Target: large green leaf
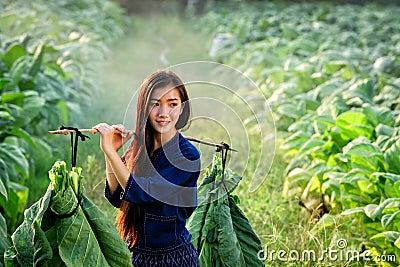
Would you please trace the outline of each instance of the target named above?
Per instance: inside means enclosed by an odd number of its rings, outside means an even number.
[[[20,83],[23,77],[23,76],[28,70],[30,62],[30,58],[27,54],[27,56],[23,56],[17,59],[13,64],[10,70],[10,76],[12,80],[12,84],[16,86],[17,85]]]
[[[12,235],[13,248],[9,249],[15,251],[17,260],[21,266],[35,266],[38,262],[51,256],[50,247],[48,242],[44,234],[41,230],[38,230],[38,226],[34,224],[40,224],[44,214],[50,202],[51,192],[49,187],[46,194],[38,201],[25,211],[23,223],[18,227]],[[37,242],[43,244],[38,246]]]
[[[229,197],[229,207],[233,225],[239,245],[242,256],[246,266],[264,266],[263,262],[258,258],[258,252],[262,250],[261,242],[259,238],[251,226],[250,223],[244,214],[231,197]]]
[[[370,204],[365,207],[364,210],[366,215],[370,218],[374,220],[374,219],[382,217],[382,211],[389,205],[394,203],[398,203],[400,202],[400,198],[389,198],[391,199],[387,199],[380,204],[378,205],[374,204]]]
[[[83,195],[82,197],[81,204],[82,209],[99,243],[101,249],[107,261],[110,266],[131,266],[131,253],[127,248],[125,243],[120,237],[114,225],[102,212],[99,208],[90,201],[87,197]]]
[[[18,168],[25,177],[27,177],[29,173],[29,164],[20,148],[16,147],[16,146],[5,143],[0,143],[0,158],[4,160],[10,169],[11,169],[13,165]]]
[[[10,246],[9,237],[7,231],[7,226],[5,218],[3,217],[1,213],[0,214],[0,236],[2,237],[0,240],[0,255],[4,255],[4,253]],[[3,266],[3,258],[4,257],[0,258],[0,266]]]
[[[38,93],[33,91],[25,91],[24,94],[25,94],[25,98],[23,100],[22,111],[20,115],[21,116],[16,117],[15,125],[21,127],[29,123],[33,118],[37,116],[45,104],[45,99],[38,95]]]
[[[192,237],[191,241],[195,248],[199,250],[201,249],[201,239],[203,226],[205,225],[206,215],[210,205],[212,204],[208,203],[207,203],[197,207],[195,211],[189,218],[187,221],[186,226],[189,232],[191,233]]]
[[[371,138],[374,129],[370,123],[368,122],[365,114],[361,112],[350,110],[339,115],[336,121],[336,125],[339,129],[339,131],[343,139],[347,140],[351,140],[355,139],[360,136],[365,136],[363,137]]]
[[[400,163],[399,165],[400,159],[400,138],[396,138],[395,140],[398,139],[389,147],[388,147],[384,153],[384,158],[388,165],[388,171],[396,174],[400,174]]]
[[[3,195],[0,195],[0,206],[3,210],[3,214],[7,220],[7,223],[11,229],[15,228],[17,222],[20,218],[21,213],[23,212],[28,199],[29,188],[21,184],[10,182],[9,185],[9,192],[7,200]]]
[[[391,242],[396,242],[400,236],[400,232],[392,231],[387,231],[385,232],[379,233],[371,237],[371,239],[385,238]]]
[[[344,155],[350,159],[349,164],[350,168],[359,168],[366,172],[372,174],[373,172],[386,171],[388,167],[384,159],[384,156],[380,148],[370,142],[370,141],[363,137],[359,137],[361,138],[356,139],[351,142],[345,147],[343,149]]]
[[[7,166],[5,162],[0,158],[0,194],[4,196],[7,200],[8,194],[9,180],[9,176],[7,170],[8,167]]]
[[[290,150],[294,150],[296,151],[300,149],[304,143],[310,139],[310,136],[302,131],[297,131],[297,132],[293,134],[286,138],[280,147],[282,149],[287,151]]]
[[[206,171],[206,175],[199,190],[208,191],[212,191],[204,194],[207,198],[205,204],[199,206],[188,220],[187,225],[188,229],[192,235],[192,242],[199,252],[199,258],[201,266],[263,266],[262,261],[258,259],[257,254],[262,250],[260,240],[253,230],[249,222],[243,213],[236,204],[233,197],[226,194],[218,195],[218,191],[213,184],[220,179],[221,173],[221,162],[220,158],[214,158],[213,167],[211,171]],[[226,174],[227,180],[236,185],[240,179],[236,180],[232,172],[228,169]],[[219,197],[213,197],[216,193]]]
[[[394,117],[391,110],[389,108],[385,107],[380,107],[372,105],[368,103],[364,103],[362,106],[363,110],[363,112],[366,116],[367,119],[370,124],[374,127],[378,126],[378,124],[388,125],[390,126],[392,125],[394,121]]]
[[[391,214],[387,214],[383,215],[382,219],[381,220],[382,226],[384,229],[388,227],[400,213],[400,210],[397,211]]]
[[[57,242],[59,246],[59,254],[63,261],[68,267],[83,266],[110,266],[107,262],[101,250],[101,248],[92,229],[81,208],[82,207],[78,207],[75,213],[71,216],[56,221],[57,233]]]
[[[246,266],[242,253],[243,253],[238,240],[237,235],[234,229],[230,212],[229,204],[226,199],[224,202],[215,209],[215,220],[217,225],[218,245],[219,245],[218,249],[221,260],[224,266]]]
[[[7,68],[10,69],[11,67],[17,59],[26,55],[27,54],[25,50],[22,46],[18,44],[13,44],[15,45],[10,46],[6,52],[6,53],[3,58],[3,60]]]
[[[51,182],[44,196],[25,211],[24,221],[12,235],[13,246],[8,250],[7,262],[12,263],[16,261],[22,266],[131,266],[131,255],[125,244],[118,234],[114,226],[95,205],[83,195],[80,205],[76,198],[82,195],[83,189],[81,183],[81,168],[75,168],[68,172],[65,162],[55,162],[49,174]]]
[[[31,147],[35,148],[35,144],[33,140],[31,135],[23,129],[21,128],[14,127],[9,133],[11,135],[13,135],[21,138],[27,142]]]
[[[42,44],[40,44],[36,47],[33,59],[33,62],[28,72],[30,76],[35,76],[39,71],[42,64],[43,57],[44,53],[44,45]]]
[[[365,103],[371,103],[372,105],[372,99],[374,95],[374,90],[372,81],[367,79],[362,79],[364,80],[358,80],[355,84],[351,85],[349,89],[343,93],[343,97],[346,101],[347,104],[353,106],[361,106]]]

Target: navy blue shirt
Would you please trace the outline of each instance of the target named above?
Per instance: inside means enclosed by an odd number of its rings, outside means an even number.
[[[139,206],[141,217],[140,225],[137,226],[138,234],[138,240],[134,247],[146,249],[166,249],[180,244],[183,240],[190,241],[191,235],[185,227],[186,220],[193,212],[197,205],[197,190],[196,186],[200,171],[200,156],[198,150],[185,138],[178,132],[173,138],[161,147],[156,150],[150,158],[152,166],[147,166],[149,175],[145,177],[138,177],[131,173],[124,191],[120,185],[111,195],[106,182],[105,196],[114,207],[120,207],[122,200],[128,201]]]

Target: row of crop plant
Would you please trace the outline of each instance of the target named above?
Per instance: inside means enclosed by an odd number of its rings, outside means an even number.
[[[399,6],[359,5],[334,5],[326,3],[270,3],[249,2],[245,5],[227,3],[216,6],[205,15],[199,24],[199,30],[205,31],[213,36],[225,36],[224,42],[215,57],[221,62],[237,68],[254,80],[268,98],[282,140],[280,149],[284,151],[288,165],[285,172],[286,185],[284,195],[291,197],[298,196],[304,204],[317,200],[329,211],[320,221],[321,229],[329,229],[331,223],[341,216],[352,220],[348,233],[340,233],[362,252],[368,249],[371,257],[382,255],[393,255],[390,265],[400,261],[400,72],[400,20],[397,15],[400,11]]]
[[[96,69],[109,53],[111,42],[123,33],[125,21],[122,11],[118,6],[108,0],[21,1],[23,0],[0,2],[0,213],[0,232],[7,236],[21,221],[23,212],[29,196],[29,185],[40,182],[35,177],[36,170],[49,170],[51,166],[43,163],[52,158],[52,152],[55,147],[53,138],[47,134],[48,130],[59,128],[61,124],[67,124],[81,113],[80,105],[90,104],[90,95],[95,94],[98,89],[95,73]],[[0,255],[4,253],[6,239],[0,240]]]

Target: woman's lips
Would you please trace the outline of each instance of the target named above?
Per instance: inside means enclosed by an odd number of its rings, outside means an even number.
[[[163,127],[170,123],[170,121],[156,121],[158,125],[162,126]]]

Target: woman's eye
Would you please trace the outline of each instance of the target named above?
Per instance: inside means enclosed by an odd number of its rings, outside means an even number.
[[[170,105],[171,107],[175,107],[179,105],[176,103],[171,103]]]
[[[159,106],[159,104],[157,103],[153,103],[152,106],[153,107]]]

